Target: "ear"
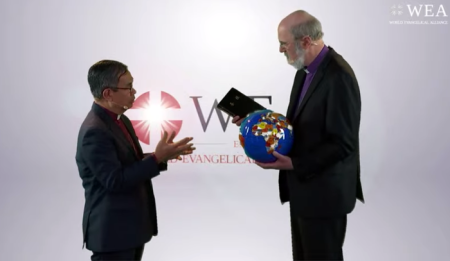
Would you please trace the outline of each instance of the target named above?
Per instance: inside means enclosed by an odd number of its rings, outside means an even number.
[[[308,36],[307,36],[303,38],[302,41],[302,47],[305,49],[309,47],[313,44],[312,39]]]
[[[102,93],[102,95],[103,99],[108,100],[111,96],[111,89],[107,88],[105,88]]]

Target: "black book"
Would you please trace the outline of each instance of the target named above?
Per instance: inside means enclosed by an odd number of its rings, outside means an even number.
[[[222,99],[217,106],[217,108],[226,113],[232,117],[239,116],[240,118],[244,118],[248,116],[248,114],[261,110],[265,110],[266,108],[256,102],[251,98],[245,95],[236,89],[232,87],[229,92]]]

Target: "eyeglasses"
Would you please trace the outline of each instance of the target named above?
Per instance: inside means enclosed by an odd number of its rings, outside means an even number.
[[[110,86],[106,88],[110,88],[114,90],[115,90],[119,89],[117,90],[128,90],[130,93],[131,94],[133,89],[132,85],[131,87],[120,87],[114,86]]]

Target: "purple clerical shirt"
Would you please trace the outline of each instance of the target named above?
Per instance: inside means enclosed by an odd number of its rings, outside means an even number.
[[[299,107],[306,93],[319,66],[321,62],[326,55],[329,49],[325,44],[321,51],[318,55],[312,62],[311,64],[304,69],[307,74],[303,85],[300,97],[298,104]]]

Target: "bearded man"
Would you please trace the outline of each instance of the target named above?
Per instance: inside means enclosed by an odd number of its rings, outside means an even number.
[[[347,225],[347,215],[353,211],[357,199],[364,202],[360,176],[359,137],[361,103],[360,93],[357,80],[351,67],[342,56],[331,47],[324,44],[322,28],[320,21],[305,11],[301,10],[292,13],[281,21],[278,28],[278,36],[280,44],[279,51],[285,55],[289,64],[297,70],[286,115],[293,126],[294,134],[294,143],[291,152],[285,156],[275,153],[277,161],[270,163],[255,163],[263,169],[279,169],[279,183],[280,199],[282,203],[289,202],[290,207],[293,255],[293,260],[344,260],[342,251]],[[232,122],[239,126],[243,120],[236,116]]]

